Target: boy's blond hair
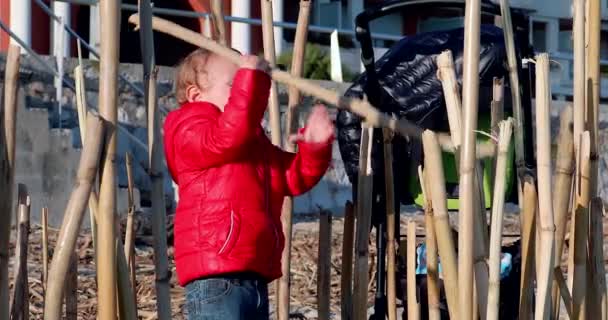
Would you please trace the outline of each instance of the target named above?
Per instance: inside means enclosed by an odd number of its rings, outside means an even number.
[[[211,53],[207,49],[199,48],[191,53],[178,64],[175,77],[175,86],[176,90],[175,94],[177,102],[180,105],[188,102],[186,89],[191,85],[197,85],[197,74],[200,72],[205,72],[203,68],[206,64]]]

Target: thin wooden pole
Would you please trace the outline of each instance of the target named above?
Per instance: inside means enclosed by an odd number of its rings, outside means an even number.
[[[353,319],[366,319],[367,311],[368,275],[369,268],[368,264],[369,248],[369,235],[371,224],[372,190],[372,179],[371,152],[373,143],[373,128],[368,127],[366,123],[363,123],[361,139],[359,162],[359,171],[356,210],[357,208],[355,255],[354,285],[353,292]]]
[[[449,220],[445,187],[445,179],[443,165],[441,155],[441,151],[434,132],[428,130],[423,133],[423,140],[425,171],[428,181],[432,181],[429,185],[427,192],[431,199],[433,214],[433,222],[436,236],[439,255],[441,260],[444,285],[451,319],[461,319],[459,316],[458,279],[456,253],[453,241],[452,232],[449,224]]]
[[[462,143],[462,118],[462,111],[460,93],[454,65],[453,56],[450,50],[443,51],[438,57],[436,61],[438,69],[437,77],[441,80],[445,99],[451,137],[455,150],[459,150]],[[459,162],[459,156],[458,152],[455,152],[455,159]]]
[[[0,319],[8,319],[10,310],[9,305],[10,296],[9,289],[9,275],[8,271],[9,259],[9,245],[13,212],[13,186],[15,167],[14,163],[15,155],[15,137],[18,83],[20,59],[20,47],[10,44],[7,56],[4,85],[4,101],[3,108],[0,109],[0,190],[7,190],[4,192],[0,193],[0,223]]]
[[[388,310],[388,320],[397,320],[396,293],[396,275],[395,271],[396,265],[395,258],[396,254],[395,241],[396,215],[393,174],[392,137],[393,133],[389,129],[384,129],[383,132],[384,141],[383,146],[384,152],[385,186],[387,218],[386,224],[387,242],[386,253],[387,251],[387,288]]]
[[[128,182],[128,209],[124,251],[125,252],[126,262],[129,269],[131,287],[134,295],[133,299],[137,304],[136,287],[137,289],[135,260],[134,241],[134,217],[135,213],[134,194],[134,184],[132,171],[133,171],[131,155],[127,152],[126,157],[126,167]]]
[[[290,276],[292,229],[293,197],[285,197],[283,204],[281,217],[283,232],[285,236],[285,245],[283,249],[281,263],[282,277],[278,280],[277,289],[277,318],[280,320],[289,320],[290,290]],[[294,45],[291,71],[291,75],[299,78],[302,74],[304,59],[305,48],[307,37],[310,12],[310,1],[300,1],[300,6]],[[294,87],[289,87],[289,98],[285,124],[285,137],[288,137],[295,132],[294,114],[296,106],[299,104],[301,95],[299,90]],[[347,310],[352,314],[351,286],[349,281],[348,290],[348,301],[342,301],[348,305],[343,307],[343,313]],[[295,145],[289,142],[289,138],[284,140],[285,151],[291,152],[295,152]],[[348,279],[352,281],[352,239],[351,237],[350,250],[351,253],[349,263],[351,273]]]
[[[216,36],[221,45],[227,45],[227,36],[224,15],[223,4],[223,0],[212,0],[211,5],[212,13]]]
[[[605,320],[607,315],[606,304],[606,280],[605,276],[606,272],[604,264],[603,239],[603,201],[599,196],[591,200],[589,213],[590,217],[589,243],[588,245],[590,263],[588,269],[590,273],[590,282],[587,287],[588,307],[587,315],[601,315],[601,319]]]
[[[416,288],[416,276],[415,272],[416,268],[416,224],[413,220],[408,222],[407,229],[407,298],[408,319],[414,319],[416,320],[420,318],[419,306],[417,301]]]
[[[345,205],[343,241],[341,275],[341,319],[352,319],[352,283],[353,253],[354,231],[354,226],[355,220],[353,203],[347,201]]]
[[[87,121],[88,135],[82,151],[77,176],[77,182],[69,200],[57,241],[62,246],[57,246],[53,255],[49,272],[49,280],[45,294],[45,305],[44,312],[46,320],[53,319],[60,319],[62,312],[61,307],[66,278],[77,240],[78,232],[91,191],[100,160],[102,149],[102,138],[105,130],[103,121],[99,117],[89,114]]]
[[[569,318],[572,319],[572,299],[564,277],[560,267],[556,267],[554,270],[554,277],[560,289],[559,290],[566,310]]]
[[[77,313],[78,305],[77,289],[78,285],[77,277],[78,273],[77,269],[78,261],[78,256],[75,251],[74,251],[70,260],[67,278],[64,295],[65,297],[65,318],[68,320],[76,320],[78,315]]]
[[[586,79],[585,74],[585,0],[573,0],[573,28],[572,32],[574,41],[574,48],[573,52],[574,58],[574,77],[573,81],[574,87],[573,91],[574,119],[574,138],[575,150],[578,145],[578,140],[582,132],[585,131],[585,114],[586,110],[585,87],[585,83]]]
[[[264,58],[270,63],[271,67],[276,67],[276,58],[274,36],[272,0],[261,0],[262,22],[262,26],[264,50]],[[277,82],[273,80],[270,93],[268,111],[269,109],[269,119],[271,130],[271,140],[274,145],[281,146],[281,134],[280,111]]]
[[[331,230],[332,216],[330,212],[325,210],[321,210],[319,220],[320,224],[319,231],[318,256],[317,286],[318,304],[318,316],[319,320],[330,320],[330,301],[331,295],[330,291],[331,277]]]
[[[476,210],[474,203],[474,188],[476,155],[476,139],[474,131],[477,127],[477,118],[479,83],[479,77],[478,73],[479,67],[480,25],[480,0],[472,0],[466,2],[465,14],[463,68],[463,142],[463,146],[460,164],[460,174],[459,229],[459,257],[458,261],[459,289],[459,314],[461,319],[471,319],[473,311],[473,289],[474,225]],[[480,313],[485,315],[485,309]]]
[[[161,127],[159,115],[157,108],[158,99],[156,90],[158,70],[155,63],[154,42],[152,24],[152,10],[150,0],[141,0],[139,4],[139,11],[142,17],[140,35],[144,73],[145,93],[145,101],[147,108],[148,121],[149,167],[149,174],[152,184],[151,196],[152,200],[152,219],[154,239],[154,259],[156,274],[155,286],[157,298],[158,319],[166,320],[171,318],[170,276],[168,263],[166,227],[166,209],[162,169],[164,153],[163,153]]]
[[[493,78],[493,98],[491,102],[491,131],[492,135],[497,136],[499,133],[499,124],[504,118],[504,80],[501,78]],[[492,197],[494,194],[494,188],[496,173],[495,175],[496,170],[498,154],[498,148],[496,148],[496,153],[494,157],[495,158],[492,164],[492,167],[490,171],[491,183],[492,187],[491,192]]]
[[[43,295],[46,291],[48,279],[48,267],[49,265],[48,258],[48,209],[49,208],[45,207],[42,210],[41,220],[42,234],[42,258],[43,268],[42,277]]]
[[[433,208],[429,190],[429,181],[426,179],[421,167],[419,165],[418,170],[419,179],[425,201],[424,208],[425,213],[426,243],[427,280],[428,309],[428,316],[429,320],[440,320],[440,312],[439,308],[440,302],[439,274],[438,267],[437,244],[435,229],[433,223]]]
[[[551,99],[549,73],[549,56],[545,52],[536,56],[536,131],[537,137],[536,142],[538,153],[537,157],[539,212],[540,242],[541,254],[538,258],[539,267],[537,277],[537,295],[535,313],[535,319],[550,319],[551,313],[551,297],[550,293],[554,256],[554,223],[551,190],[552,185],[551,160],[550,117],[550,105]]]
[[[587,68],[586,75],[587,81],[587,99],[588,103],[587,108],[587,127],[590,132],[591,138],[590,189],[590,197],[597,197],[598,189],[599,159],[598,149],[599,119],[599,106],[601,85],[600,68],[601,17],[601,0],[587,0],[589,11],[587,19],[588,23],[588,55],[585,61]]]
[[[560,128],[557,147],[557,152],[556,165],[554,177],[555,188],[553,194],[553,202],[555,218],[555,256],[554,267],[561,267],[563,248],[569,209],[571,204],[572,180],[574,169],[574,146],[572,128],[572,107],[569,106],[562,111],[560,118]],[[552,294],[553,316],[558,318],[559,314],[559,287],[557,282],[554,278],[553,283]]]
[[[27,189],[24,184],[18,184],[18,218],[17,241],[15,251],[15,259],[16,263],[14,273],[15,284],[13,300],[11,310],[11,320],[25,320],[29,319],[29,296],[28,273],[28,268],[27,264],[30,221],[30,198]]]
[[[534,294],[534,287],[530,285],[534,280],[535,260],[534,249],[536,246],[536,239],[535,235],[536,225],[536,217],[538,208],[537,193],[534,180],[530,174],[524,177],[523,185],[524,205],[522,209],[521,226],[522,267],[520,281],[519,314],[519,319],[532,319],[534,308],[533,304]]]
[[[100,319],[106,320],[115,319],[118,311],[117,306],[117,286],[115,241],[116,237],[115,230],[116,198],[116,170],[115,163],[117,143],[116,129],[117,119],[117,90],[120,29],[119,8],[122,1],[100,0],[99,5],[101,37],[100,46],[99,107],[101,117],[106,121],[104,157],[102,162],[98,214],[98,271],[97,275],[98,293],[98,315]],[[54,319],[59,318],[55,315]]]
[[[503,221],[503,216],[505,197],[505,192],[507,160],[508,151],[511,140],[512,126],[512,120],[506,121],[502,121],[499,125],[498,156],[496,164],[496,175],[494,181],[494,189],[492,209],[492,215],[490,247],[489,280],[488,303],[487,315],[486,319],[491,320],[499,319],[500,286],[501,252]]]

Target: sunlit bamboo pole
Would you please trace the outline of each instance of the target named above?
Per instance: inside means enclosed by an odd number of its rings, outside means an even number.
[[[273,22],[273,9],[272,0],[261,0],[262,22],[262,27],[264,50],[264,56],[273,68],[276,64],[276,59]],[[268,108],[269,120],[271,131],[271,139],[273,144],[279,146],[281,145],[281,134],[280,111],[277,82],[276,81],[272,81]]]
[[[136,287],[137,289],[134,244],[135,237],[134,230],[134,217],[135,213],[134,194],[134,184],[132,170],[133,170],[131,157],[130,153],[126,153],[126,166],[128,186],[128,208],[124,250],[126,261],[129,271],[130,277],[131,289],[134,295],[133,299],[137,304]],[[137,307],[135,310],[137,314]]]
[[[393,133],[389,129],[384,129],[383,132],[384,141],[383,145],[384,153],[384,167],[386,203],[386,212],[387,218],[386,222],[387,244],[386,248],[387,256],[387,288],[388,310],[388,320],[397,320],[396,291],[396,275],[395,271],[396,265],[395,259],[396,255],[395,242],[396,213],[394,192],[392,140]]]
[[[430,197],[429,185],[430,185],[423,172],[421,167],[419,165],[418,170],[419,179],[425,201],[424,207],[425,215],[425,223],[426,233],[425,237],[426,243],[427,280],[428,309],[429,320],[440,320],[440,299],[439,276],[438,265],[437,246],[437,242],[433,220],[433,212],[432,201]]]
[[[585,74],[585,0],[573,0],[573,28],[572,33],[574,42],[573,46],[574,64],[573,95],[574,115],[574,145],[578,146],[578,140],[582,132],[585,131],[585,112],[586,114],[585,83],[586,79]]]
[[[534,282],[535,259],[534,250],[536,246],[536,241],[535,232],[537,223],[536,218],[538,207],[538,198],[534,180],[531,175],[524,176],[523,187],[524,203],[521,215],[521,235],[522,261],[520,283],[519,312],[519,319],[531,319],[533,316],[534,307],[533,303],[534,299],[534,287],[529,284]]]
[[[606,277],[605,279],[606,272],[604,263],[603,240],[603,200],[599,197],[591,199],[589,212],[590,218],[589,242],[588,246],[589,256],[589,262],[588,271],[590,274],[590,282],[587,286],[588,308],[587,315],[601,316],[600,319],[606,319]]]
[[[407,226],[407,299],[407,309],[408,319],[413,319],[417,320],[420,319],[420,315],[419,304],[417,300],[416,287],[416,276],[415,272],[416,266],[416,222],[410,220]]]
[[[28,250],[30,219],[30,198],[26,186],[22,184],[18,184],[18,199],[17,238],[15,252],[14,289],[11,310],[11,320],[25,320],[29,319],[29,296],[28,273]]]
[[[212,0],[211,5],[213,19],[216,36],[219,42],[223,45],[227,45],[227,36],[224,16],[223,5],[223,0]]]

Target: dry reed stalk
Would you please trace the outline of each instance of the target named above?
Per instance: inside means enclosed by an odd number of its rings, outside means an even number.
[[[0,226],[0,319],[8,319],[10,311],[9,274],[8,270],[9,260],[9,247],[11,228],[13,213],[13,191],[14,171],[16,114],[20,57],[20,47],[10,44],[7,56],[4,84],[4,103],[2,108],[0,108],[0,190],[7,190],[4,192],[0,193]]]
[[[460,162],[460,169],[459,234],[458,278],[459,282],[459,313],[460,319],[471,319],[473,315],[473,279],[474,257],[474,227],[476,210],[474,188],[476,160],[476,139],[474,130],[478,129],[477,124],[479,85],[479,76],[480,14],[480,0],[466,1],[464,29],[463,76],[463,113],[462,150]],[[482,316],[486,313],[482,311]]]
[[[105,141],[104,157],[101,163],[101,170],[100,189],[98,207],[98,255],[97,259],[98,311],[99,318],[104,320],[115,319],[118,311],[116,298],[117,294],[116,258],[115,243],[116,236],[115,231],[116,197],[116,169],[115,165],[117,142],[116,128],[117,122],[117,89],[119,55],[120,23],[119,17],[121,1],[100,0],[99,5],[101,37],[100,45],[99,100],[100,115],[106,122],[105,138],[100,140]],[[53,319],[59,318],[55,313]],[[86,129],[90,132],[88,124]],[[86,196],[89,197],[90,189]]]
[[[560,267],[554,267],[554,277],[556,282],[557,282],[562,299],[569,318],[572,319],[572,298],[571,296],[561,269]]]
[[[588,307],[587,314],[592,315],[601,315],[601,319],[606,319],[606,285],[603,246],[603,213],[604,209],[601,197],[594,197],[590,203],[590,209],[589,213],[590,217],[589,244],[588,243],[589,261],[588,271],[590,274],[589,283],[587,287],[587,297],[588,301],[587,306]]]
[[[446,105],[451,138],[455,149],[459,150],[462,143],[462,133],[461,129],[462,115],[461,101],[458,83],[455,71],[454,63],[452,54],[450,50],[445,50],[437,58],[436,63],[438,68],[437,75],[442,84]],[[458,152],[455,152],[456,156],[455,157],[456,161],[459,161],[459,157]]]
[[[321,210],[319,220],[319,233],[317,275],[318,312],[318,316],[319,320],[330,320],[330,303],[331,261],[331,230],[332,216],[330,212],[325,210]]]
[[[340,303],[341,309],[341,319],[352,319],[352,279],[353,257],[354,227],[355,220],[353,204],[351,202],[347,201],[345,205],[343,240],[342,254],[341,277]]]
[[[573,93],[574,117],[574,127],[575,147],[578,146],[578,139],[585,129],[585,115],[586,109],[585,105],[586,101],[585,94],[585,84],[586,80],[585,73],[585,0],[573,0],[573,35],[574,75],[573,83],[574,85]]]
[[[493,98],[491,102],[491,134],[497,136],[499,132],[499,124],[504,118],[504,79],[500,78],[493,78]],[[495,183],[494,178],[496,175],[495,171],[496,171],[498,152],[498,148],[496,148],[496,154],[493,161],[490,176],[491,184],[492,188],[491,191],[492,197],[494,194],[494,190],[493,188]]]
[[[433,209],[429,191],[429,182],[425,177],[421,167],[419,165],[418,170],[419,179],[425,201],[424,207],[425,215],[425,225],[426,233],[425,237],[426,243],[427,280],[428,305],[429,307],[428,316],[429,320],[440,320],[440,312],[439,308],[440,302],[439,274],[438,269],[437,242],[435,233],[435,229],[433,225]]]
[[[296,88],[305,94],[313,96],[337,108],[347,110],[365,119],[369,126],[388,128],[404,136],[415,138],[420,138],[423,130],[418,126],[405,119],[397,119],[381,112],[372,106],[369,102],[340,95],[336,92],[321,87],[308,80],[293,76],[289,73],[273,68],[270,74],[273,80]],[[240,55],[231,49],[223,46],[193,31],[161,18],[153,17],[152,22],[153,29],[194,45],[211,51],[235,63],[239,63]],[[479,158],[485,158],[493,155],[494,147],[492,143],[480,143],[473,155]],[[449,136],[445,134],[438,134],[438,139],[443,150],[454,153],[454,147]],[[139,14],[134,14],[129,17],[129,23],[139,26]]]
[[[387,288],[388,310],[388,320],[397,320],[396,293],[396,276],[395,269],[396,265],[395,258],[396,253],[395,242],[396,213],[394,192],[393,169],[392,142],[392,137],[393,133],[388,129],[384,129],[383,132],[384,141],[383,145],[384,149],[384,166],[386,202],[387,218],[386,222],[387,244],[386,248],[387,256]]]
[[[357,209],[356,220],[355,261],[354,277],[353,296],[353,319],[366,319],[367,309],[368,277],[369,235],[371,223],[372,195],[372,178],[371,155],[373,140],[373,128],[367,126],[367,123],[362,123],[362,129],[359,162],[359,168],[357,198],[357,203],[355,207]]]
[[[117,300],[119,312],[119,318],[127,320],[137,320],[137,300],[136,293],[132,288],[129,270],[126,258],[123,253],[125,249],[119,236],[115,240],[117,256],[117,289],[118,295]],[[118,222],[116,225],[116,234],[119,234]]]
[[[588,54],[585,61],[587,66],[586,79],[588,100],[587,111],[587,127],[591,135],[591,160],[590,193],[591,197],[597,196],[598,190],[598,183],[597,179],[599,171],[598,137],[599,125],[598,121],[599,111],[599,104],[601,83],[600,70],[601,14],[601,5],[600,0],[587,0],[589,8],[589,14],[587,18],[589,28],[586,34],[588,37]]]
[[[25,320],[29,319],[29,296],[28,273],[27,261],[28,259],[28,249],[30,222],[30,198],[26,186],[22,184],[18,184],[18,222],[16,246],[15,251],[14,288],[13,297],[11,305],[11,320]]]
[[[150,0],[140,0],[139,11],[142,17],[141,21],[140,38],[144,75],[145,91],[145,103],[147,108],[149,176],[151,181],[152,219],[154,242],[154,257],[156,276],[155,286],[157,298],[158,319],[165,320],[171,318],[170,276],[168,263],[166,225],[166,213],[165,198],[162,173],[164,153],[163,154],[161,127],[159,115],[157,108],[158,99],[157,94],[157,75],[158,69],[155,62],[154,41],[152,23],[152,9]]]
[[[522,209],[521,228],[522,265],[520,283],[519,312],[519,319],[531,319],[533,315],[534,286],[530,285],[534,280],[535,260],[534,249],[536,246],[535,232],[536,228],[536,218],[538,207],[537,193],[534,180],[532,176],[526,175],[524,179],[523,193],[524,205]]]
[[[45,295],[45,305],[44,310],[45,320],[61,318],[61,307],[66,278],[77,240],[78,233],[87,203],[89,199],[100,160],[102,149],[102,138],[105,130],[103,121],[99,117],[89,114],[87,121],[88,135],[82,150],[77,175],[75,187],[71,195],[64,215],[64,219],[57,240],[62,245],[56,247],[50,267],[47,288]],[[110,303],[115,303],[115,297]]]
[[[590,136],[588,131],[584,131],[580,136],[578,145],[575,197],[576,205],[570,234],[571,250],[569,250],[569,272],[568,283],[572,296],[572,311],[573,319],[585,319],[586,315],[587,269],[587,243],[589,228],[589,207],[590,197],[589,193],[590,155]]]
[[[127,223],[126,227],[124,251],[127,265],[129,270],[131,289],[134,295],[133,299],[137,304],[137,297],[136,288],[137,288],[135,259],[134,240],[135,235],[134,232],[134,217],[135,213],[134,194],[134,184],[132,170],[133,170],[132,163],[132,159],[130,153],[126,152],[126,168],[128,184],[128,204]]]
[[[458,280],[456,253],[452,235],[452,231],[449,222],[445,185],[445,179],[441,155],[441,151],[434,132],[427,130],[423,135],[423,140],[425,172],[427,176],[428,181],[433,181],[429,185],[427,192],[431,200],[435,233],[437,237],[437,244],[439,255],[441,260],[444,285],[451,319],[460,319],[459,315]]]
[[[277,314],[279,320],[288,320],[289,316],[290,292],[290,277],[292,230],[293,197],[285,197],[283,204],[281,217],[283,230],[285,237],[285,245],[283,249],[281,263],[282,276],[277,282]],[[301,0],[294,43],[292,62],[291,75],[295,77],[301,77],[303,70],[305,47],[307,39],[310,11],[310,0]],[[289,94],[288,107],[286,115],[286,120],[285,137],[288,137],[295,132],[296,128],[294,118],[295,108],[299,104],[301,95],[299,90],[294,87],[289,87]],[[286,151],[291,152],[295,152],[295,145],[288,140],[290,139],[285,139],[284,146]],[[350,265],[351,275],[350,279],[352,280],[352,238],[350,249],[351,247]],[[350,292],[351,287],[349,283],[349,301],[351,301]]]
[[[407,298],[407,311],[408,319],[413,319],[415,320],[420,319],[419,305],[417,301],[416,290],[416,276],[415,272],[416,268],[416,222],[412,221],[409,221],[407,227]]]
[[[560,267],[562,259],[563,248],[569,209],[571,204],[572,180],[574,169],[574,148],[572,128],[572,107],[570,105],[562,111],[560,118],[560,127],[557,148],[556,166],[554,176],[554,181],[553,202],[556,228],[555,233],[555,254],[554,267]],[[552,288],[552,293],[553,317],[559,316],[559,286],[554,278]]]
[[[488,303],[487,315],[486,319],[491,320],[499,319],[500,277],[501,253],[503,218],[505,195],[506,173],[508,149],[511,141],[512,127],[512,119],[505,121],[501,121],[499,125],[499,129],[498,152],[496,166],[496,174],[494,182],[494,190],[492,208],[492,215],[490,247],[489,278]]]
[[[537,294],[535,313],[535,319],[549,319],[551,315],[551,297],[550,293],[554,254],[554,227],[553,209],[551,193],[552,182],[551,161],[550,116],[550,105],[551,99],[549,73],[549,56],[545,52],[536,56],[536,132],[537,136],[536,143],[538,153],[537,157],[539,214],[540,246],[540,256],[538,257]]]
[[[78,275],[77,270],[78,260],[78,256],[74,250],[70,261],[67,278],[67,281],[65,285],[65,290],[64,294],[65,298],[65,318],[68,320],[76,320],[78,315],[77,313],[78,305],[77,291],[78,283]]]
[[[518,182],[518,187],[519,205],[523,208],[523,189],[524,161],[524,154],[523,119],[520,87],[517,64],[517,58],[515,49],[514,34],[509,0],[500,0],[503,33],[505,41],[505,48],[507,53],[507,57],[509,74],[509,78],[512,100],[513,116],[515,120],[514,131],[515,153]]]
[[[227,45],[227,35],[225,22],[224,15],[223,4],[223,0],[212,0],[211,4],[211,8],[213,23],[215,31],[216,39],[218,39],[219,43],[223,45]]]
[[[261,0],[263,42],[264,48],[264,58],[270,63],[271,67],[276,67],[276,58],[274,36],[272,0]],[[271,129],[271,140],[274,145],[279,146],[281,145],[281,136],[280,111],[277,82],[273,80],[270,93],[268,109],[269,115],[269,121]]]
[[[42,277],[43,295],[46,291],[48,279],[48,267],[49,265],[48,258],[48,209],[49,208],[45,207],[42,210],[41,220],[42,238],[42,261],[43,265]]]

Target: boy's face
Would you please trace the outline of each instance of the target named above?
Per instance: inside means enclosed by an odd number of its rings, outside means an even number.
[[[204,101],[211,102],[223,111],[224,107],[227,103],[229,97],[233,79],[235,74],[238,70],[238,66],[230,61],[217,55],[211,54],[204,65],[201,61],[197,67],[197,71],[196,80],[197,84],[188,95],[192,101]]]

